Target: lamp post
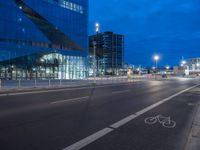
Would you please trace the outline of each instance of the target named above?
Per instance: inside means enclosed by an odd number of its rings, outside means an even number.
[[[166,69],[169,70],[171,68],[168,66],[166,66]]]
[[[181,63],[182,67],[183,66],[187,63],[186,62],[184,59]]]
[[[159,55],[155,55],[154,58],[156,67],[156,71],[158,68],[158,62],[160,58]]]
[[[93,41],[93,71],[94,83],[96,83],[96,43],[97,42]]]
[[[159,55],[154,55],[155,67],[155,81],[156,79],[156,75],[158,67],[158,62],[160,58]]]
[[[96,52],[97,39],[98,37],[97,36],[99,31],[99,27],[100,27],[99,23],[97,23],[95,24],[96,38],[96,42],[94,39],[93,42],[93,69],[94,83],[96,83]]]
[[[181,63],[181,67],[182,67],[184,72],[183,76],[184,76],[189,73],[189,67],[187,66],[186,65],[187,62],[184,60],[182,60]]]

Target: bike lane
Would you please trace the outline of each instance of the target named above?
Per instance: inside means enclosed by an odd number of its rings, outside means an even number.
[[[167,102],[148,112],[133,120],[127,124],[117,129],[113,129],[114,131],[91,144],[82,149],[84,150],[143,150],[183,150],[187,142],[192,125],[193,117],[194,119],[195,110],[200,102],[200,94],[193,89]],[[171,117],[169,118],[162,118],[165,117]],[[159,117],[160,114],[163,117]]]

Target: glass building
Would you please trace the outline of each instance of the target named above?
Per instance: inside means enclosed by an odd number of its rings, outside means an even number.
[[[95,47],[96,51],[96,69],[97,75],[121,75],[119,74],[123,73],[124,63],[124,35],[118,34],[116,34],[112,32],[107,31],[107,32],[98,33],[95,35],[93,35],[89,36],[89,40],[90,56],[90,66],[93,66],[93,58],[92,58],[94,51],[94,43],[96,43]]]
[[[88,32],[87,30],[88,26],[88,0],[5,0],[1,0],[0,5],[0,79],[26,79],[80,79],[86,77],[88,73]]]

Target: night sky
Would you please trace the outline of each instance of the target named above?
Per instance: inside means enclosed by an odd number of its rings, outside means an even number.
[[[186,59],[192,57],[200,57],[200,0],[90,0],[89,32],[89,34],[94,34],[94,26],[95,22],[99,22],[101,26],[100,31],[113,31],[120,34],[124,34],[126,42],[125,45],[126,60],[129,64],[140,65],[150,67],[154,65],[152,57],[156,53],[161,55],[161,59],[159,62],[159,66],[171,65],[169,66],[178,65],[182,57]]]

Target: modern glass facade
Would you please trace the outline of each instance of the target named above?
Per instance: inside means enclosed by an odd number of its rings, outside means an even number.
[[[90,55],[93,56],[94,50],[94,42],[96,43],[95,47],[96,51],[96,69],[97,75],[118,75],[122,73],[119,73],[123,70],[124,60],[124,35],[116,34],[112,32],[101,32],[103,33],[98,33],[95,35],[89,36],[89,43],[90,51]],[[91,56],[90,66],[93,66],[93,58]]]
[[[88,34],[87,30],[88,26],[88,0],[7,0],[5,1],[1,0],[0,3],[0,26],[0,79],[33,79],[37,78],[42,79],[77,79],[86,77],[88,73],[88,38]]]

